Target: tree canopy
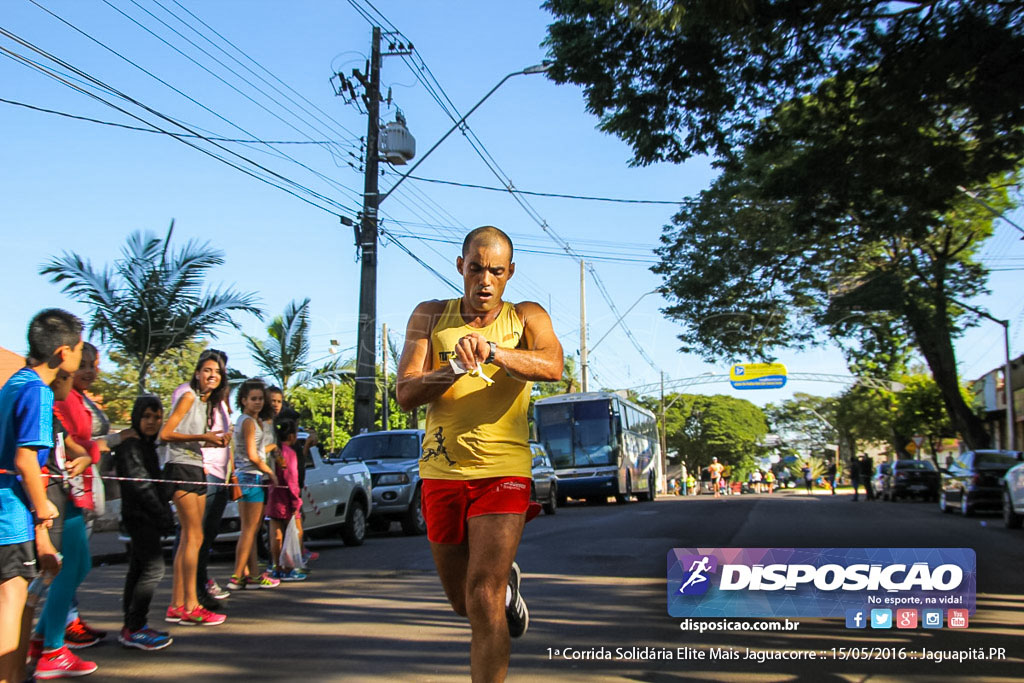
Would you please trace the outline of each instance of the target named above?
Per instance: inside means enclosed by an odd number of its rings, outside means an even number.
[[[603,128],[631,142],[637,163],[679,161],[698,153],[713,153],[722,174],[698,199],[675,216],[659,251],[669,316],[684,324],[683,347],[713,358],[770,358],[774,348],[800,349],[822,340],[822,329],[861,354],[850,361],[875,365],[880,374],[895,372],[906,358],[886,357],[885,346],[901,337],[912,339],[933,373],[955,428],[973,448],[987,445],[988,433],[961,396],[952,341],[972,318],[956,302],[983,292],[987,271],[975,258],[979,244],[992,233],[992,216],[967,199],[961,188],[987,189],[989,201],[1001,209],[1013,204],[1005,188],[1016,183],[1024,146],[1024,8],[1021,4],[960,0],[905,2],[762,0],[592,1],[552,0],[546,4],[556,17],[547,42],[557,62],[550,73],[556,81],[581,83]]]
[[[180,349],[226,325],[236,325],[230,316],[239,311],[262,317],[255,294],[239,292],[232,288],[205,289],[205,278],[210,270],[224,263],[224,254],[207,243],[191,240],[178,250],[170,248],[174,225],[173,220],[164,239],[147,232],[132,232],[114,264],[97,271],[90,262],[73,253],[65,252],[42,266],[40,273],[61,286],[63,292],[90,308],[89,332],[134,365],[138,393],[145,392],[147,377],[155,362],[169,352]]]

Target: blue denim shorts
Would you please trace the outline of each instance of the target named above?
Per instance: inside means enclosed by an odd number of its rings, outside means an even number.
[[[237,475],[242,493],[241,501],[252,503],[265,503],[266,499],[266,488],[259,486],[262,482],[262,475],[254,473],[239,473]]]

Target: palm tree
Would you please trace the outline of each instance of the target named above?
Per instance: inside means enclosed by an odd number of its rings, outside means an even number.
[[[309,363],[310,344],[309,331],[309,314],[310,300],[307,296],[302,302],[291,301],[286,307],[282,315],[276,316],[267,327],[268,340],[261,340],[249,335],[243,335],[247,341],[252,358],[265,375],[271,377],[287,396],[292,388],[317,382],[328,382],[345,378],[350,379],[353,373],[348,364],[336,359],[322,366],[310,370]]]
[[[181,348],[225,325],[239,326],[231,319],[231,313],[239,311],[251,313],[262,319],[255,294],[238,292],[231,288],[204,289],[204,278],[209,270],[224,263],[224,253],[212,248],[209,242],[190,240],[180,249],[172,251],[170,246],[174,225],[173,219],[163,239],[148,232],[133,231],[121,251],[121,257],[99,271],[78,255],[65,252],[42,266],[39,272],[56,284],[63,284],[62,292],[89,307],[89,332],[133,362],[138,373],[138,392],[143,393],[146,388],[146,377],[155,362],[168,351]]]

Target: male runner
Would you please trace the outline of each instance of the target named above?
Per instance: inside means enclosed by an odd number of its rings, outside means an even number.
[[[527,412],[532,381],[558,381],[563,371],[563,353],[546,311],[535,302],[504,303],[503,292],[515,269],[512,244],[505,232],[487,225],[469,232],[455,265],[465,281],[462,298],[419,303],[408,322],[403,354],[398,366],[397,401],[405,411],[427,403],[427,423],[420,466],[423,510],[434,560],[447,597],[457,615],[469,617],[471,628],[471,672],[473,681],[499,681],[505,678],[509,659],[509,637],[520,637],[528,628],[528,612],[519,591],[520,570],[514,562],[530,497],[531,456],[528,444]]]
[[[718,461],[717,457],[713,457],[711,465],[708,468],[713,491],[714,498],[720,498],[720,490],[721,478],[725,467],[720,463]]]

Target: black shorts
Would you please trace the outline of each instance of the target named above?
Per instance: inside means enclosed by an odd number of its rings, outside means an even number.
[[[167,463],[164,468],[164,478],[170,481],[165,485],[168,498],[173,497],[174,492],[179,491],[201,495],[205,495],[207,491],[207,482],[204,467],[181,464],[175,464]],[[175,482],[187,482],[185,483],[173,483]]]
[[[16,577],[21,577],[29,581],[35,578],[37,574],[37,560],[34,540],[0,546],[0,584]]]

